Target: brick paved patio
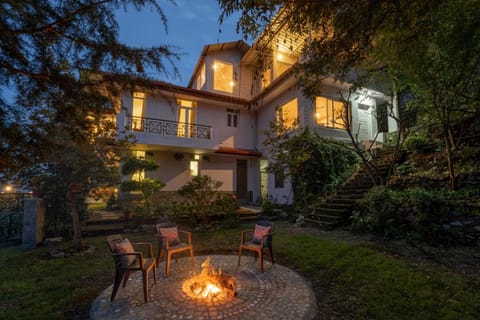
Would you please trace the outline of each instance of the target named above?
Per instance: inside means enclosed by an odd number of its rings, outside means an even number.
[[[258,264],[252,257],[246,256],[242,257],[241,266],[237,267],[238,257],[225,255],[211,255],[211,264],[216,268],[221,268],[223,272],[232,275],[237,282],[237,296],[227,301],[220,301],[216,303],[200,301],[189,297],[182,291],[182,281],[200,273],[201,264],[208,256],[195,256],[195,269],[191,267],[189,258],[180,258],[178,262],[172,261],[170,274],[169,278],[164,278],[164,262],[159,265],[157,284],[153,285],[153,274],[150,278],[150,303],[144,304],[140,272],[133,273],[125,288],[120,288],[114,302],[109,302],[112,286],[104,290],[92,305],[90,315],[92,320],[137,319],[197,319],[201,320],[226,319],[282,319],[286,320],[297,319],[314,319],[316,312],[316,300],[313,292],[303,278],[295,272],[283,266],[276,264],[272,266],[269,262],[265,261],[265,273],[259,273]]]

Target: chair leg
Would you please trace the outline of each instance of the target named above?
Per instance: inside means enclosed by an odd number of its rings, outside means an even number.
[[[242,247],[239,248],[238,259],[238,266],[240,266],[240,262],[242,253]]]
[[[123,283],[123,287],[125,287],[128,280],[130,276],[131,271],[130,273],[130,271],[126,271],[124,275]]]
[[[157,279],[157,271],[156,264],[154,264],[153,267],[154,283],[156,283]]]
[[[142,273],[143,286],[144,296],[144,300],[146,304],[148,301],[148,272],[147,270],[143,270]]]
[[[124,275],[123,272],[119,271],[117,271],[116,270],[115,275],[114,283],[111,296],[111,301],[113,301],[119,288],[122,281],[123,275]]]
[[[272,265],[274,264],[273,251],[273,249],[270,245],[268,248],[268,252],[270,259],[272,263]]]
[[[157,265],[159,265],[162,258],[163,258],[164,254],[164,249],[160,249],[159,252],[158,256],[157,257]]]
[[[165,267],[165,273],[166,277],[168,277],[170,268],[171,257],[171,253],[169,252],[167,252],[167,257]]]
[[[259,264],[261,272],[263,273],[263,250],[259,250],[261,251],[258,251],[259,260]]]
[[[194,261],[193,248],[190,248],[190,253],[192,266],[193,268],[195,264]]]

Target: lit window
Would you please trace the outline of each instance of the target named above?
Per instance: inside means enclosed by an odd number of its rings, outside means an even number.
[[[288,129],[292,129],[296,127],[297,127],[298,121],[298,107],[297,98],[295,98],[280,107],[277,111],[277,120],[279,124],[281,124]]]
[[[317,97],[315,102],[316,106],[315,115],[317,125],[333,128],[345,129],[344,112],[344,105],[341,101],[330,99],[323,97]]]
[[[132,118],[132,122],[131,124],[132,130],[139,131],[143,131],[144,125],[144,118],[143,120],[145,109],[146,101],[146,97],[145,93],[139,92],[134,92],[133,95]]]
[[[233,65],[229,63],[215,60],[213,67],[214,71],[214,90],[226,92],[233,93],[234,82],[233,75]]]
[[[182,99],[177,99],[178,111],[178,126],[177,135],[180,137],[194,137],[195,130],[194,130],[196,119],[196,102]]]
[[[144,179],[145,177],[145,173],[142,169],[141,171],[138,171],[133,174],[132,175],[131,180],[134,181],[140,181]],[[133,151],[133,156],[139,159],[145,159],[145,151]]]
[[[230,127],[238,127],[239,110],[227,109],[227,126]]]
[[[206,67],[204,63],[200,71],[198,77],[197,75],[196,86],[197,90],[201,90],[203,87],[205,83],[206,79]]]
[[[199,172],[199,161],[197,160],[191,160],[190,163],[190,172],[191,176],[198,176]]]
[[[278,77],[286,71],[295,63],[297,59],[294,57],[285,52],[281,53],[282,52],[278,52],[275,56],[274,63],[274,78]]]

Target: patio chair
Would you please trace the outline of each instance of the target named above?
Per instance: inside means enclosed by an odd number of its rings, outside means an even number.
[[[190,252],[191,261],[193,267],[194,265],[193,247],[192,243],[191,232],[178,230],[177,225],[172,223],[166,223],[162,224],[157,224],[156,227],[157,236],[159,237],[159,248],[157,258],[157,264],[159,264],[165,254],[166,258],[165,265],[165,275],[168,276],[169,275],[171,260],[172,255],[186,251]],[[182,235],[183,239],[179,236]]]
[[[266,247],[267,251],[273,266],[274,262],[273,253],[273,234],[275,226],[273,222],[267,221],[259,221],[255,224],[255,228],[253,229],[241,231],[241,236],[238,257],[238,265],[239,267],[243,250],[246,250],[254,252],[256,260],[258,254],[259,265],[260,271],[263,272],[263,258],[264,256],[263,251]],[[246,234],[252,234],[251,240],[247,240]]]
[[[111,301],[113,301],[123,278],[123,287],[125,287],[131,273],[137,271],[142,271],[144,298],[146,304],[148,301],[148,284],[149,272],[153,269],[154,282],[155,284],[157,279],[156,266],[156,261],[153,254],[152,244],[143,242],[141,243],[131,243],[128,239],[123,237],[119,234],[107,236],[106,241],[107,246],[111,253],[115,264],[115,274],[114,285],[112,290]],[[140,247],[140,246],[144,247],[148,256],[144,257],[143,252],[139,251],[134,251],[134,247]]]

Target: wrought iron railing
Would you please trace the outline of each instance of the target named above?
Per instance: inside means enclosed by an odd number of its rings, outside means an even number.
[[[126,126],[132,131],[152,133],[163,135],[176,136],[184,138],[203,139],[212,139],[212,127],[210,126],[165,120],[152,118],[127,116],[126,119]]]

